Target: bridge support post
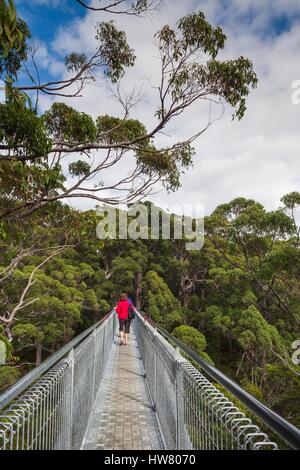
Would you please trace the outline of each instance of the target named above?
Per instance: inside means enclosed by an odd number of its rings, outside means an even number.
[[[182,358],[179,348],[177,346],[176,350],[174,360],[175,358],[175,385],[176,407],[176,450],[186,450],[185,441],[185,432],[184,409],[184,389],[183,370],[181,366],[181,362]]]
[[[96,330],[93,330],[92,338],[93,348],[93,367],[92,386],[92,407],[94,404],[96,392],[95,389],[95,383],[96,365]]]
[[[73,431],[73,411],[74,389],[74,349],[72,348],[69,353],[68,355],[68,359],[70,370],[69,382],[70,392],[69,413],[69,417],[68,424],[69,422],[68,431],[68,436],[66,436],[67,440],[67,449],[71,451],[73,443],[72,441]]]
[[[157,341],[156,337],[157,333],[157,329],[155,327],[154,332],[153,338],[154,348],[154,402],[153,411],[156,412],[157,402]]]
[[[101,363],[101,378],[102,380],[105,364],[105,347],[106,335],[106,331],[105,329],[103,330],[102,345]],[[114,321],[113,319],[113,323],[114,325]]]

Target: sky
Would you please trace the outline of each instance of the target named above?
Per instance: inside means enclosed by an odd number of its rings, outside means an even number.
[[[133,87],[143,90],[143,99],[137,106],[131,116],[141,120],[150,128],[155,122],[157,98],[153,89],[148,83],[155,84],[159,81],[159,62],[153,36],[165,23],[174,26],[179,18],[193,11],[202,10],[213,25],[220,25],[228,37],[224,54],[225,58],[236,58],[241,55],[252,59],[259,82],[257,90],[252,91],[247,101],[247,112],[242,121],[232,121],[230,108],[195,143],[194,165],[182,178],[182,187],[175,193],[168,194],[157,187],[158,192],[149,199],[166,210],[176,204],[203,204],[205,213],[209,214],[219,205],[240,196],[257,200],[269,210],[273,210],[280,206],[281,196],[292,191],[300,191],[299,137],[300,105],[292,102],[293,83],[300,78],[300,0],[165,0],[161,9],[145,18],[139,18],[121,15],[114,18],[118,27],[126,31],[129,44],[135,49],[137,60],[134,68],[128,70],[120,85],[127,92]],[[91,53],[95,45],[95,22],[112,19],[110,15],[85,10],[74,0],[16,0],[19,15],[28,23],[38,49],[37,62],[43,79],[62,77],[65,73],[64,56],[72,51]],[[83,97],[64,101],[77,109],[95,117],[101,114],[119,114],[118,103],[112,101],[110,84],[102,77],[98,86],[91,86],[87,88]],[[207,106],[195,105],[185,116],[175,119],[166,131],[167,135],[160,135],[157,143],[170,145],[187,137],[207,122]],[[70,201],[74,206],[84,209],[95,207],[95,201],[78,199]],[[40,98],[40,111],[44,111],[51,106],[53,99],[45,95]],[[124,164],[118,171],[127,172]],[[92,0],[95,5],[100,0]]]

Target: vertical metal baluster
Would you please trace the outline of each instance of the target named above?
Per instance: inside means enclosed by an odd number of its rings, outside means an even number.
[[[194,427],[194,390],[193,383],[191,380],[190,384],[191,396],[191,438],[193,449],[195,448],[194,445],[195,438]]]
[[[75,361],[74,354],[74,349],[72,349],[69,354],[68,357],[70,369],[70,404],[69,402],[70,409],[69,414],[70,412],[70,424],[69,428],[68,445],[67,447],[69,450],[73,448],[72,438],[73,434],[73,410],[74,390],[74,365]]]
[[[34,449],[37,450],[38,442],[39,424],[39,407],[40,393],[39,391],[37,395],[36,406],[36,411],[35,428],[36,426],[35,432],[35,436]]]
[[[63,389],[62,398],[62,408],[61,412],[62,418],[62,450],[66,450],[66,442],[68,434],[67,433],[67,428],[66,424],[67,420],[66,411],[67,407],[66,398],[66,385],[65,374],[63,374],[62,381],[62,391]]]
[[[58,450],[60,450],[60,406],[61,388],[61,384],[59,378],[57,378],[57,389],[56,408],[56,431],[55,448]]]
[[[196,447],[197,450],[200,450],[201,446],[201,420],[200,422],[201,416],[200,404],[199,389],[199,384],[197,381],[195,386],[196,406],[196,430],[197,434]]]
[[[57,405],[59,397],[59,387],[58,380],[56,377],[55,384],[55,392],[54,411],[54,436],[53,449],[57,449],[58,427],[58,412]]]
[[[196,381],[194,385],[195,401],[195,428],[196,436],[195,449],[198,450],[199,450],[199,412],[198,393],[197,383]]]
[[[93,357],[92,376],[92,407],[95,399],[95,392],[96,394],[95,387],[95,380],[96,362],[96,330],[94,330],[92,334],[92,341]]]
[[[200,442],[199,449],[202,450],[203,450],[204,446],[203,445],[203,434],[204,436],[203,429],[203,402],[202,398],[201,389],[198,389],[198,393],[200,405],[200,408],[199,413],[200,413],[199,417],[200,425]]]
[[[209,413],[208,396],[206,392],[205,394],[205,420],[206,438],[206,450],[209,450]]]
[[[42,443],[42,449],[45,450],[47,449],[47,437],[49,420],[48,419],[48,406],[50,389],[49,388],[50,383],[48,381],[47,388],[46,390],[45,388],[44,407],[43,415],[44,417],[43,438]]]
[[[28,451],[30,447],[30,429],[31,415],[31,411],[29,407],[29,410],[27,419],[26,436],[26,447]]]
[[[40,435],[39,446],[39,450],[43,450],[43,440],[44,436],[45,418],[44,411],[46,395],[46,384],[43,388],[41,405],[40,416]]]
[[[193,445],[193,449],[197,449],[197,429],[196,410],[196,402],[195,385],[195,381],[193,381],[193,428],[194,432]]]
[[[105,342],[106,332],[105,328],[103,332],[102,339],[103,343],[102,344],[101,364],[102,376],[103,374],[103,373],[105,365]]]
[[[156,329],[154,332],[153,342],[154,352],[154,409],[155,407],[154,411],[156,411],[157,404],[158,400],[157,393],[157,356],[156,337]]]
[[[59,398],[59,383],[57,378],[56,377],[55,384],[55,392],[54,411],[54,438],[53,447],[56,451],[57,448],[58,440],[58,410],[57,405]]]
[[[52,446],[53,440],[53,436],[54,418],[53,413],[54,393],[54,385],[55,387],[54,381],[52,381],[51,386],[51,392],[49,398],[49,408],[48,412],[49,418],[49,435],[47,445],[48,443],[47,447],[49,450],[53,448]]]
[[[61,378],[59,378],[59,392],[58,411],[58,434],[59,450],[62,450],[62,437],[63,439],[62,432],[62,402],[63,390],[63,386]]]
[[[51,402],[50,407],[51,413],[50,411],[51,420],[51,424],[50,422],[51,429],[49,443],[49,449],[54,449],[54,412],[55,394],[55,381],[54,378],[52,382],[51,393]]]

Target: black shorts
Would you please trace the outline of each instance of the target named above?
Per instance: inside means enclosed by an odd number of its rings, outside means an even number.
[[[123,320],[119,319],[119,329],[120,331],[124,331],[125,333],[129,333],[130,331],[130,323],[131,323],[129,319]]]

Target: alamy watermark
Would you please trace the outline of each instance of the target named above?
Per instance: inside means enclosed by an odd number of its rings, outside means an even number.
[[[299,105],[300,103],[300,80],[296,80],[292,82],[291,88],[294,90],[291,97],[292,103],[295,105]]]
[[[6,345],[4,341],[0,340],[0,365],[2,365],[6,364],[6,353],[7,355],[6,349]]]
[[[204,209],[202,204],[193,204],[174,205],[166,212],[155,206],[138,203],[129,206],[127,210],[122,210],[120,206],[115,207],[104,205],[97,208],[96,212],[100,219],[97,225],[96,231],[98,239],[130,239],[134,240],[141,239],[145,240],[149,239],[154,240],[163,239],[167,240],[174,239],[186,241],[186,250],[199,250],[203,247],[204,241]]]
[[[300,338],[299,340],[295,340],[292,344],[292,349],[295,350],[292,356],[292,360],[293,364],[298,365],[300,365]]]

